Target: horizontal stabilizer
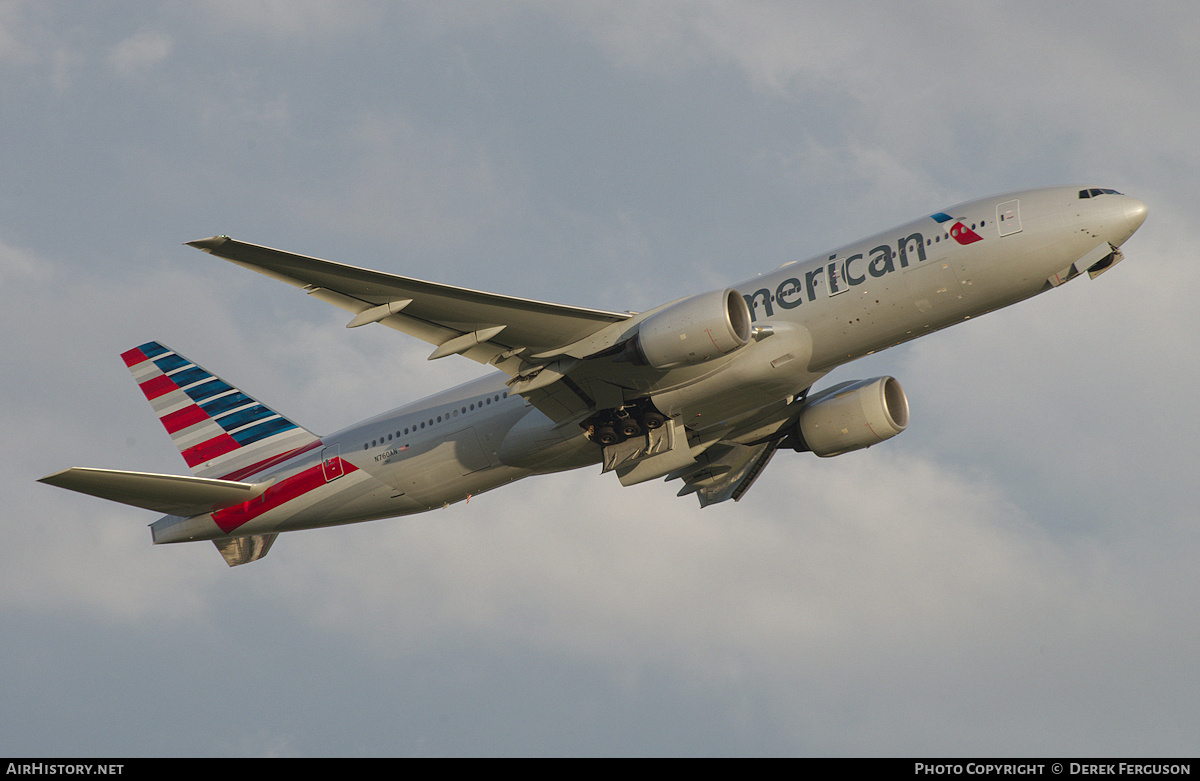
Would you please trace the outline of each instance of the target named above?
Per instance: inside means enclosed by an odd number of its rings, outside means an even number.
[[[42,483],[174,516],[188,517],[204,514],[250,501],[263,493],[272,482],[248,483],[206,478],[113,470],[73,467],[39,479]]]

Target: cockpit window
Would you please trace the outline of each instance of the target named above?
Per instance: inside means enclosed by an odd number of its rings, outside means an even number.
[[[1113,194],[1120,195],[1122,194],[1113,189],[1091,188],[1092,189],[1080,190],[1079,193],[1079,199],[1085,199],[1095,197],[1105,194]]]

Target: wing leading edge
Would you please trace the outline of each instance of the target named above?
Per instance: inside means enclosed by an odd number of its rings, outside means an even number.
[[[305,290],[308,294],[355,314],[348,328],[378,322],[436,345],[430,360],[458,353],[482,363],[491,363],[514,377],[531,365],[521,358],[555,351],[629,318],[630,314],[562,305],[496,294],[415,279],[304,256],[223,237],[214,237],[191,242],[187,245]]]

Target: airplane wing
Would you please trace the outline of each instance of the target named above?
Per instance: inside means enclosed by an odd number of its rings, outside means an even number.
[[[187,243],[196,248],[305,290],[308,294],[355,314],[347,328],[378,322],[436,345],[429,360],[459,353],[482,363],[491,363],[515,376],[522,362],[505,360],[512,357],[534,355],[568,346],[612,324],[628,319],[631,314],[575,307],[494,294],[345,265],[221,237],[214,237]]]

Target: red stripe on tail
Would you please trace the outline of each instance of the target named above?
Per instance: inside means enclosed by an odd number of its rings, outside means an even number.
[[[138,348],[133,348],[120,355],[129,369],[150,359]]]
[[[239,444],[233,437],[225,433],[181,452],[189,467],[192,467],[239,448]]]
[[[162,417],[161,421],[169,434],[173,434],[198,423],[209,419],[209,416],[197,405],[193,404]]]
[[[148,400],[153,400],[171,391],[176,390],[178,386],[168,377],[164,375],[158,375],[140,384],[140,388]]]

